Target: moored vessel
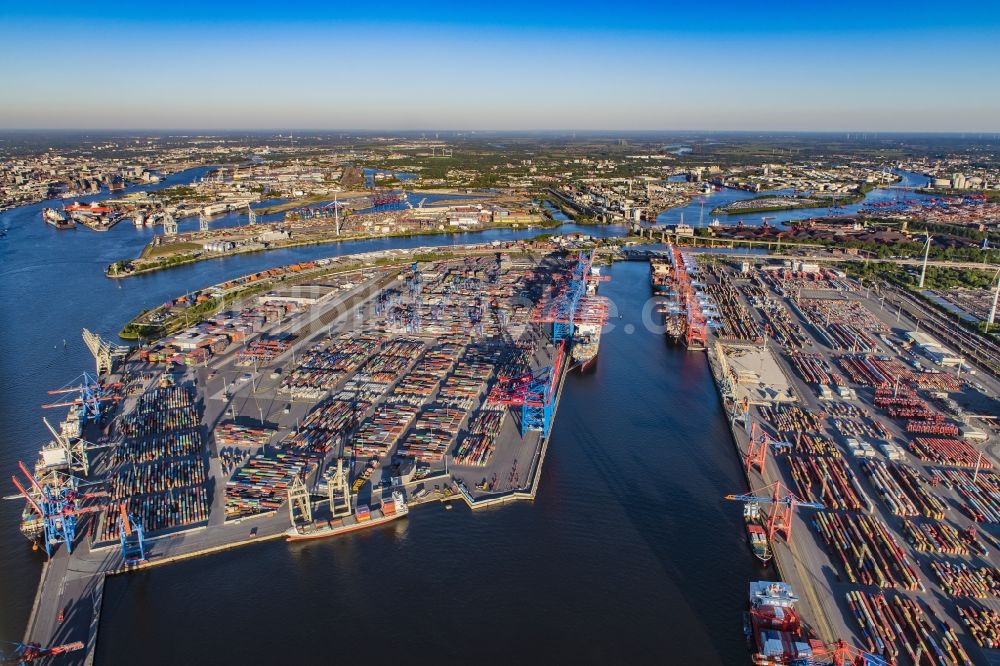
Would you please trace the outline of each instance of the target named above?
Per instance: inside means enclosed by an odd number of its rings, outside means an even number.
[[[608,306],[606,299],[597,295],[600,282],[610,278],[601,275],[599,267],[593,266],[591,259],[583,263],[585,287],[584,293],[576,309],[575,322],[570,349],[570,359],[572,364],[584,370],[593,364],[598,354],[603,326],[607,322]]]
[[[744,505],[744,518],[746,525],[747,533],[751,549],[756,557],[763,563],[769,562],[772,557],[772,553],[766,530],[764,528],[761,510],[758,502],[749,502]]]
[[[672,267],[670,263],[665,260],[657,259],[652,259],[650,263],[650,283],[653,295],[666,295],[670,290],[672,282]]]
[[[325,521],[316,521],[301,525],[294,525],[286,531],[286,540],[291,541],[311,540],[326,538],[376,526],[393,521],[406,516],[409,510],[402,493],[398,491],[393,491],[391,500],[384,500],[380,507],[372,509],[365,505],[359,505],[352,514],[338,518],[331,518]]]
[[[804,663],[812,659],[815,653],[823,651],[823,644],[810,634],[804,626],[795,607],[798,599],[788,583],[769,581],[757,581],[749,583],[749,606],[745,619],[745,630],[750,647],[753,652],[752,663],[762,666],[774,666],[791,663],[800,660]]]
[[[571,360],[574,365],[578,365],[581,370],[585,370],[593,364],[596,359],[599,349],[602,325],[582,324],[576,328],[571,349]]]
[[[62,212],[53,208],[44,208],[42,214],[44,221],[58,229],[70,229],[76,226],[76,222]]]

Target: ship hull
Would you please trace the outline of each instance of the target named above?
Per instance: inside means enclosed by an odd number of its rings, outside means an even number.
[[[299,532],[295,527],[289,529],[286,533],[286,540],[290,542],[295,541],[304,541],[328,538],[373,527],[391,522],[407,516],[409,511],[397,513],[347,525],[342,525],[335,527],[325,527],[306,533]]]
[[[578,369],[582,372],[587,370],[593,367],[596,361],[598,354],[596,351],[594,354],[583,358],[574,358]]]

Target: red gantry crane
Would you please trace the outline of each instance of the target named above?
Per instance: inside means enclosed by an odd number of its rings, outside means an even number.
[[[37,643],[9,643],[14,646],[12,652],[0,652],[0,662],[3,666],[12,665],[22,666],[31,662],[48,657],[80,650],[84,648],[84,644],[80,641],[46,648]]]
[[[763,428],[758,429],[757,422],[751,424],[750,436],[745,457],[745,468],[748,473],[755,469],[761,474],[763,473],[769,441],[769,436]]]
[[[766,504],[770,505],[764,522],[769,542],[773,544],[775,535],[780,533],[787,542],[791,543],[792,520],[794,510],[799,507],[817,509],[825,508],[824,504],[816,502],[811,502],[800,499],[780,481],[759,490],[754,494],[743,494],[727,495],[725,499],[747,503]]]
[[[678,304],[683,312],[685,319],[685,333],[686,345],[689,350],[704,350],[707,345],[707,320],[702,311],[697,295],[686,268],[684,256],[677,247],[671,247],[674,272],[674,281]]]
[[[824,645],[822,649],[814,649],[812,657],[801,657],[784,659],[778,658],[775,663],[791,666],[888,666],[888,662],[880,657],[852,646],[842,640]]]

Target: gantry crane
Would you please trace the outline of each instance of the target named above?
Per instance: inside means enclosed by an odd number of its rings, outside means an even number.
[[[552,323],[552,343],[570,340],[577,324],[590,324],[603,325],[607,319],[607,300],[588,293],[587,283],[606,279],[606,276],[593,275],[592,270],[592,253],[583,252],[569,277],[568,282],[553,289],[553,293],[541,302],[535,311],[532,321],[536,323]]]
[[[769,436],[763,428],[758,429],[756,421],[751,424],[749,441],[747,446],[747,450],[744,458],[745,468],[748,474],[755,468],[762,475],[763,473],[769,441]]]
[[[38,643],[20,643],[10,642],[9,644],[14,646],[11,652],[0,651],[0,663],[4,666],[12,665],[22,666],[39,659],[80,650],[84,648],[84,644],[78,641],[76,642],[45,648]]]
[[[131,350],[126,346],[116,345],[106,341],[97,334],[84,328],[81,333],[85,344],[95,358],[97,375],[110,374],[114,368]]]
[[[81,376],[59,389],[51,390],[47,393],[51,395],[78,394],[75,398],[43,405],[43,408],[48,409],[68,406],[77,408],[81,425],[85,424],[89,421],[96,422],[100,420],[102,409],[102,403],[110,401],[117,401],[119,396],[112,393],[106,393],[106,389],[117,388],[118,384],[105,385],[89,373],[85,371]]]
[[[73,437],[58,431],[43,417],[43,423],[52,435],[57,446],[63,450],[67,467],[70,473],[78,472],[84,476],[89,476],[89,462],[88,449],[94,446],[80,437]]]
[[[559,376],[562,370],[563,361],[565,350],[565,341],[559,343],[555,359],[552,365],[545,368],[534,376],[525,394],[522,406],[522,438],[526,435],[529,430],[541,431],[543,437],[548,437],[550,430]]]
[[[491,401],[508,406],[521,407],[521,426],[522,438],[531,430],[541,431],[543,437],[548,436],[554,407],[559,374],[561,370],[565,353],[565,341],[558,343],[556,357],[552,365],[543,368],[534,373],[528,373],[515,377],[501,377],[499,386],[491,392]]]
[[[76,535],[77,516],[101,510],[102,506],[78,507],[79,502],[86,499],[105,496],[107,493],[82,493],[78,490],[76,477],[66,476],[64,481],[57,475],[50,477],[43,483],[29,472],[23,462],[19,462],[19,468],[29,483],[30,491],[16,477],[12,477],[15,486],[42,522],[43,530],[43,545],[49,558],[53,553],[53,547],[60,543],[65,543],[68,552],[72,552],[73,543]]]
[[[783,536],[786,542],[791,542],[792,521],[794,509],[798,507],[817,509],[825,508],[824,504],[817,502],[811,502],[800,499],[780,481],[759,490],[754,494],[741,494],[727,495],[724,499],[747,503],[766,504],[770,505],[765,522],[765,527],[769,541],[773,543],[774,536],[779,533]]]
[[[888,666],[888,662],[880,657],[850,645],[841,639],[832,643],[827,644],[821,649],[815,649],[811,657],[799,657],[784,659],[778,658],[775,663],[791,666]]]
[[[674,282],[679,304],[684,311],[685,319],[685,330],[686,345],[689,350],[705,350],[707,345],[707,320],[703,313],[685,264],[684,256],[678,248],[671,246],[672,263],[674,270]]]
[[[138,564],[146,561],[144,529],[139,521],[128,513],[125,501],[119,504],[118,530],[123,560],[126,565]]]

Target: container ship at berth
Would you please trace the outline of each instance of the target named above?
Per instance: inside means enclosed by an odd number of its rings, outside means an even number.
[[[652,259],[650,263],[650,282],[652,293],[659,296],[666,296],[672,293],[671,287],[672,281],[672,266],[667,260]]]
[[[586,294],[584,300],[578,308],[580,319],[575,326],[570,353],[572,364],[582,371],[592,366],[598,355],[603,326],[607,319],[607,305],[603,298],[597,298],[597,292],[600,282],[609,278],[601,276],[599,267],[591,265],[586,282]]]
[[[808,634],[795,607],[798,598],[786,582],[756,581],[749,584],[749,607],[745,617],[745,631],[753,656],[753,663],[762,666],[805,662],[824,649],[823,643]]]
[[[325,521],[311,522],[305,525],[295,525],[286,532],[287,541],[295,541],[319,539],[330,537],[372,527],[390,522],[406,516],[409,510],[401,492],[394,490],[391,500],[384,500],[380,508],[372,509],[365,505],[359,505],[352,514],[343,517],[333,518]]]
[[[657,305],[657,312],[662,313],[665,333],[674,343],[683,344],[691,351],[702,351],[706,349],[709,319],[714,307],[704,290],[704,285],[697,280],[698,268],[695,258],[689,254],[685,254],[675,247],[668,245],[669,259],[652,259],[650,265],[650,279],[654,295],[666,297],[666,301]]]
[[[585,370],[593,364],[596,359],[599,349],[602,325],[584,324],[576,327],[571,350],[572,363],[579,366],[580,370]]]
[[[54,439],[40,449],[33,476],[29,476],[25,469],[25,479],[35,478],[41,486],[49,487],[54,493],[79,494],[80,479],[75,474],[72,457],[72,445],[80,442],[81,427],[77,411],[71,409],[61,426],[59,434],[49,426]],[[35,508],[42,500],[39,489],[29,483],[18,488],[26,498],[25,505],[21,515],[20,530],[27,539],[37,545],[42,542],[44,535],[44,521]]]

